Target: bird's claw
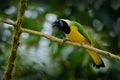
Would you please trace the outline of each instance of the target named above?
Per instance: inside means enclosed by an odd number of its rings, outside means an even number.
[[[80,46],[83,46],[84,42],[82,42],[81,41]]]
[[[68,39],[64,39],[62,43],[63,44],[67,41],[71,41]]]

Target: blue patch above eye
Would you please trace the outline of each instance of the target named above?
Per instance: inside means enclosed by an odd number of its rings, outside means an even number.
[[[70,32],[70,28],[65,21],[61,20],[57,20],[52,24],[57,27],[65,33],[68,34]]]
[[[61,20],[57,20],[54,22],[54,26],[56,26],[60,28],[63,28],[64,26],[63,22]]]

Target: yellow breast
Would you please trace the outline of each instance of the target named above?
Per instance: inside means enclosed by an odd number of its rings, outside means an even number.
[[[87,44],[89,44],[89,43],[83,35],[81,35],[81,34],[76,27],[72,26],[71,25],[71,30],[69,34],[65,34],[66,37],[70,40],[74,42],[78,42],[79,43],[83,42]]]

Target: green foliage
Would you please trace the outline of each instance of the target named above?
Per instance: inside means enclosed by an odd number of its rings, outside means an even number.
[[[24,18],[22,26],[24,27],[22,28],[32,29],[33,30],[40,31],[42,27],[40,26],[43,26],[39,24],[42,23],[34,19],[30,18]]]
[[[59,44],[55,42],[52,42],[41,37],[34,35],[28,34],[28,36],[22,37],[21,35],[20,45],[18,51],[18,53],[15,67],[12,80],[120,80],[120,75],[119,77],[120,71],[120,62],[112,59],[103,55],[102,56],[104,63],[105,61],[106,68],[104,69],[96,69],[92,66],[92,62],[89,56],[85,50],[84,49],[80,49],[69,45]],[[110,0],[112,1],[104,0],[28,0],[27,7],[27,9],[24,16],[22,26],[24,28],[45,32],[50,32],[49,28],[52,24],[53,16],[48,16],[46,15],[51,14],[56,15],[58,19],[64,18],[67,19],[74,20],[81,23],[82,25],[86,25],[85,27],[88,32],[92,38],[94,45],[99,48],[109,51],[116,54],[117,55],[119,55],[120,47],[120,1],[118,0]],[[11,46],[11,41],[13,30],[10,26],[0,23],[0,78],[1,78],[6,68],[8,60],[7,60],[10,54]],[[11,19],[9,20],[15,21],[17,16],[18,0],[1,0],[0,3],[0,12],[1,18]],[[51,32],[52,34],[53,35],[59,38],[65,39],[65,37],[63,33],[59,30],[54,27],[52,27],[53,32]],[[10,36],[7,32],[7,36],[5,33],[6,29],[10,34]],[[48,27],[44,27],[44,25],[46,26]]]

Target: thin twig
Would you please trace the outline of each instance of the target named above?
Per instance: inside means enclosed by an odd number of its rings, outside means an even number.
[[[92,50],[100,53],[108,56],[115,59],[120,61],[120,56],[115,55],[109,52],[95,48],[91,46],[85,45],[87,44],[82,43],[82,45],[79,44],[81,43],[69,42],[71,41],[66,41],[65,44],[69,44],[75,46],[84,48]],[[50,35],[40,32],[32,30],[22,28],[22,31],[25,32],[36,35],[44,37],[48,39],[56,42],[63,43],[63,40]]]
[[[20,0],[20,6],[18,14],[18,19],[17,17],[16,25],[10,23],[3,20],[1,21],[6,23],[9,24],[16,26],[14,32],[12,42],[12,47],[11,54],[9,58],[7,69],[3,77],[3,80],[10,80],[12,75],[12,73],[14,66],[15,58],[16,60],[17,49],[19,45],[19,41],[21,32],[21,26],[20,28],[22,21],[23,15],[25,11],[26,5],[26,0]]]
[[[18,26],[16,24],[5,20],[0,18],[0,22],[6,23],[7,24],[15,26],[14,27]]]

